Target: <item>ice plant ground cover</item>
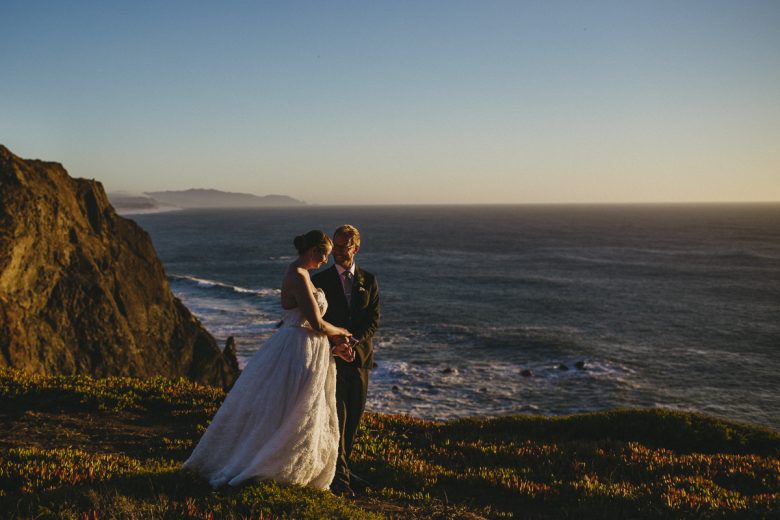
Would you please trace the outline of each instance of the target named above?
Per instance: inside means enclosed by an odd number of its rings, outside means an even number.
[[[438,422],[397,415],[366,414],[353,457],[355,469],[372,487],[357,499],[342,499],[325,492],[264,482],[214,491],[197,476],[178,470],[224,397],[223,391],[182,380],[35,376],[16,371],[0,370],[0,509],[7,518],[383,518],[551,518],[766,517],[780,514],[780,432],[700,415],[660,410],[620,410],[560,417],[511,416]]]

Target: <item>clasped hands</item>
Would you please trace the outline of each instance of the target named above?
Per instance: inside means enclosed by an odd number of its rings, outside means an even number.
[[[337,335],[335,336],[329,336],[329,340],[331,345],[331,353],[347,362],[352,362],[355,358],[355,352],[352,346],[358,342],[353,336],[341,335]]]

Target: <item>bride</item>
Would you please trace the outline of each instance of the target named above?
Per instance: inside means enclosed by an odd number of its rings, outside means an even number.
[[[332,248],[332,241],[325,233],[315,230],[296,237],[293,242],[300,256],[288,266],[282,282],[281,303],[283,310],[283,325],[253,356],[230,391],[191,455],[183,466],[199,473],[215,487],[227,484],[235,486],[250,479],[268,479],[327,490],[334,476],[339,444],[339,431],[335,399],[336,371],[332,353],[350,362],[355,355],[345,338],[352,336],[348,330],[335,326],[322,319],[328,305],[324,295],[312,285],[308,271],[325,264]],[[331,353],[328,336],[338,336],[337,345]]]

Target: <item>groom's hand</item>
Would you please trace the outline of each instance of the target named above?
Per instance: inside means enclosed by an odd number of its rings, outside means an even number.
[[[355,354],[353,348],[346,342],[344,342],[335,346],[331,349],[332,354],[342,359],[347,362],[352,362],[355,358]]]

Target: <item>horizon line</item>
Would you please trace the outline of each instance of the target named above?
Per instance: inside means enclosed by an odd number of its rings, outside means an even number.
[[[149,214],[188,210],[266,210],[316,208],[329,208],[406,207],[544,207],[582,207],[669,206],[765,206],[780,205],[780,201],[695,201],[691,202],[569,202],[509,203],[393,203],[371,204],[315,204],[252,206],[218,206],[186,207],[168,206],[152,209],[123,209],[112,206],[119,215]]]

